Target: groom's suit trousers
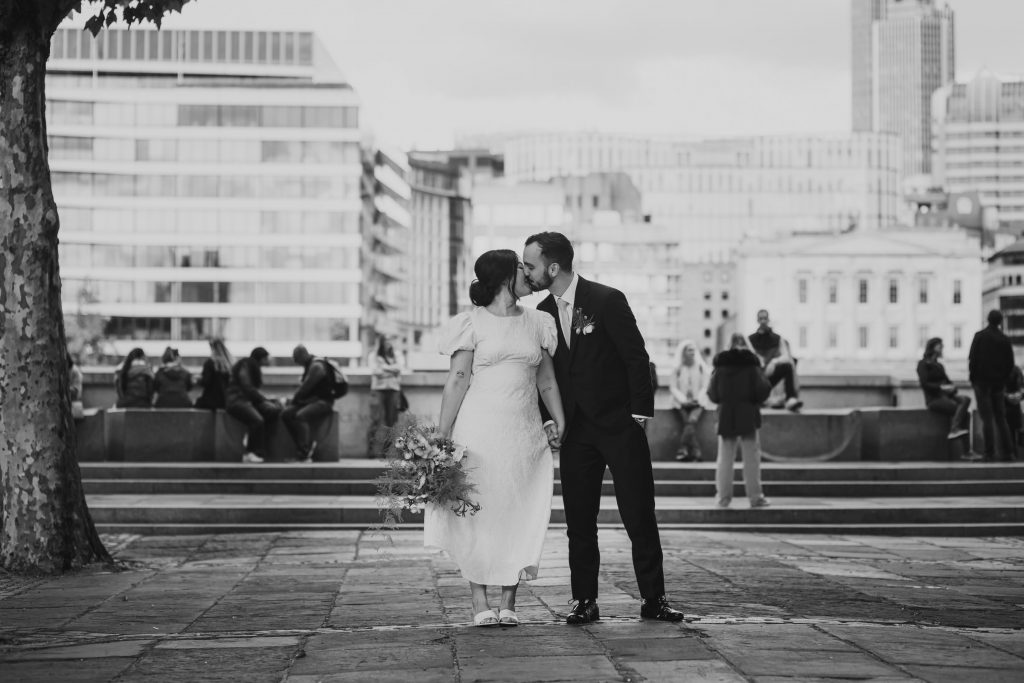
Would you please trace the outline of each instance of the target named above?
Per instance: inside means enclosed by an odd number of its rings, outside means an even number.
[[[619,513],[632,545],[632,559],[640,593],[643,598],[652,598],[664,595],[663,556],[654,505],[654,481],[649,448],[645,430],[634,422],[625,430],[609,433],[589,420],[577,410],[559,454],[560,476],[569,542],[569,558],[573,599],[597,598],[600,558],[597,521],[600,505],[602,484],[606,467],[611,470]]]

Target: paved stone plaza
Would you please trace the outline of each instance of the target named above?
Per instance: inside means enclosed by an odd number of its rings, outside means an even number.
[[[56,579],[23,579],[0,574],[0,681],[417,681],[826,681],[830,680],[1021,681],[1024,674],[1024,538],[967,538],[799,535],[664,531],[668,593],[694,619],[684,626],[640,621],[627,539],[621,530],[603,529],[602,622],[585,627],[567,627],[568,571],[564,531],[551,529],[540,579],[520,588],[519,613],[525,624],[512,630],[471,628],[468,588],[446,556],[423,550],[420,531],[395,532],[392,546],[370,532],[348,531],[209,536],[108,536],[108,545],[129,568],[118,572],[93,569]]]

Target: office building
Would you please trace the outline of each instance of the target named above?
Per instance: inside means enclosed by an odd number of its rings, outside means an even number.
[[[982,71],[968,82],[949,85],[934,92],[932,109],[933,117],[934,175],[936,183],[949,193],[976,193],[981,203],[995,211],[994,222],[1000,227],[1011,229],[1020,234],[1024,229],[1024,79],[1004,80],[987,71]]]
[[[807,235],[745,242],[738,251],[736,269],[737,325],[740,330],[754,329],[758,309],[769,309],[776,331],[788,339],[803,372],[853,371],[911,376],[928,337],[943,337],[946,358],[962,367],[973,335],[982,321],[982,263],[979,242],[958,229],[898,229],[840,235]]]
[[[954,15],[948,6],[939,7],[935,0],[851,0],[852,116],[853,130],[857,132],[886,132],[898,134],[903,144],[904,173],[909,176],[931,173],[931,97],[936,89],[952,82],[955,72]]]
[[[170,343],[190,358],[206,356],[208,336],[223,336],[237,356],[260,344],[276,357],[289,357],[294,344],[305,341],[314,353],[350,360],[361,356],[361,175],[359,100],[314,34],[305,32],[123,29],[111,26],[94,38],[82,29],[60,28],[53,37],[47,84],[47,114],[53,189],[61,212],[61,268],[65,314],[99,318],[110,356],[120,356],[135,345],[156,356]]]
[[[408,278],[409,262],[407,258],[412,224],[410,209],[412,194],[408,179],[410,169],[406,155],[401,152],[383,150],[370,145],[363,152],[362,201],[361,227],[363,242],[361,257],[362,282],[360,299],[363,311],[360,336],[365,354],[372,353],[381,337],[398,338],[405,332],[404,319],[408,304],[408,293],[405,286]]]
[[[471,170],[447,158],[413,152],[409,158],[410,172],[412,220],[406,257],[408,276],[406,283],[407,306],[402,317],[410,335],[410,348],[419,347],[424,333],[444,323],[459,311],[469,285],[471,270],[468,231],[472,225],[472,208],[470,198]]]
[[[1014,347],[1019,363],[1024,355],[1024,240],[1020,240],[993,255],[989,260],[984,276],[983,313],[995,309],[1000,310],[1004,316],[1004,330]]]

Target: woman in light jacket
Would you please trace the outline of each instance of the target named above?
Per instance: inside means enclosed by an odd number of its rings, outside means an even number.
[[[680,345],[677,351],[676,365],[672,374],[672,380],[669,386],[673,407],[682,424],[682,432],[676,460],[698,462],[702,461],[702,453],[696,437],[696,426],[705,408],[713,408],[707,398],[706,394],[711,371],[701,356],[696,344],[691,340],[685,340]]]
[[[760,472],[760,455],[758,432],[761,425],[760,407],[770,394],[771,386],[764,374],[759,358],[748,347],[746,338],[742,334],[736,333],[731,336],[730,348],[718,354],[713,361],[714,368],[708,389],[708,398],[718,405],[718,443],[716,485],[716,499],[718,507],[725,508],[731,504],[733,488],[733,471],[737,446],[741,448],[743,460],[743,476],[746,492],[752,508],[768,507],[769,502],[762,492]]]

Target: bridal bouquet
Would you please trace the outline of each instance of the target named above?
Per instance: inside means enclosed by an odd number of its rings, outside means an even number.
[[[480,505],[470,499],[476,488],[467,479],[465,468],[466,448],[441,435],[436,428],[411,421],[407,425],[394,428],[383,442],[383,454],[387,461],[386,469],[378,479],[378,506],[385,525],[393,525],[402,522],[402,510],[421,512],[428,503],[449,507],[457,516],[473,515],[480,510]]]

